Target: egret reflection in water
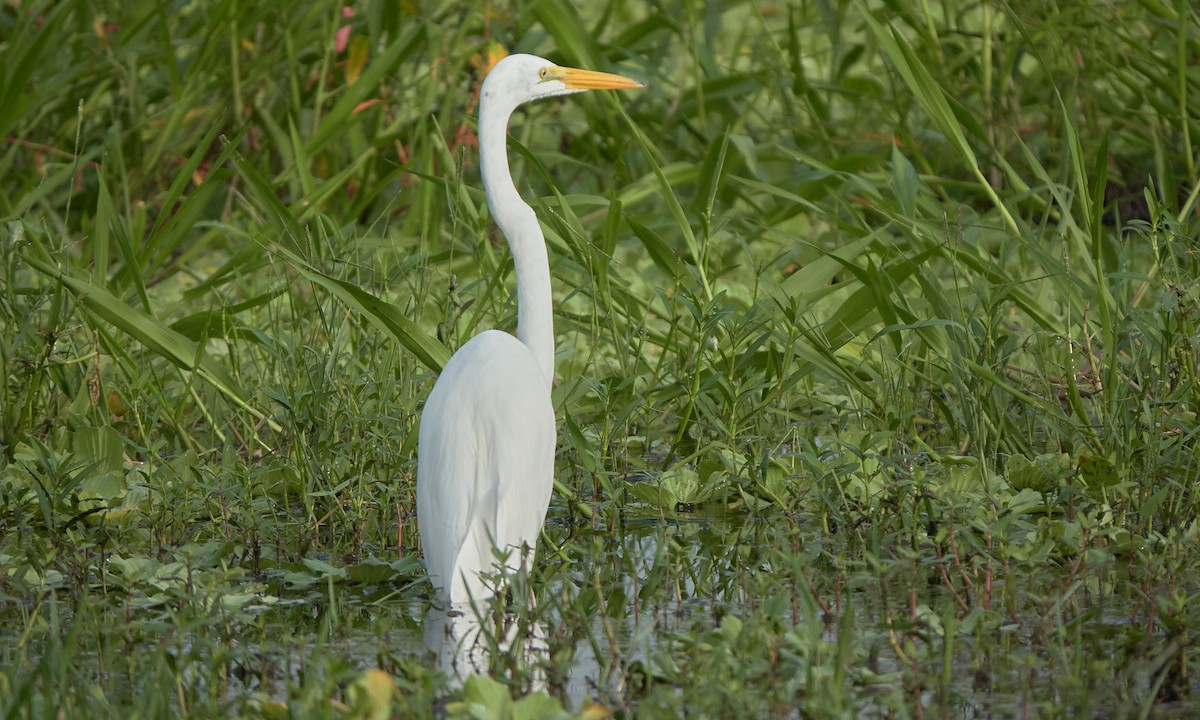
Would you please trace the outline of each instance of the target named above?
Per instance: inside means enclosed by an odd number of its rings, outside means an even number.
[[[539,623],[500,613],[496,616],[487,613],[490,604],[447,610],[432,606],[424,619],[424,642],[426,649],[437,658],[437,667],[443,671],[452,684],[460,684],[473,675],[490,675],[493,667],[525,674],[532,690],[546,689],[545,669],[550,657],[544,631]]]

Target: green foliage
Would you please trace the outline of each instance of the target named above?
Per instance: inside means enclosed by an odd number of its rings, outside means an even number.
[[[91,3],[57,0],[0,7],[0,711],[7,716],[311,716],[603,717],[912,715],[918,702],[936,713],[1183,715],[1197,708],[1200,348],[1198,10],[1184,1],[1065,6],[1039,2],[575,4],[550,0],[510,9],[483,3]],[[454,349],[483,328],[516,326],[511,261],[491,223],[477,177],[473,118],[482,66],[494,45],[645,79],[646,90],[535,104],[512,119],[512,172],[545,226],[556,300],[559,443],[555,499],[533,582],[548,651],[531,669],[503,661],[460,688],[426,658],[419,633],[427,599],[413,510],[417,418],[436,373]]]

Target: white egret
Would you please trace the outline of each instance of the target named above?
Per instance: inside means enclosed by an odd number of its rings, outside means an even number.
[[[509,171],[506,143],[509,117],[518,106],[529,101],[588,90],[643,87],[641,82],[612,74],[560,67],[540,57],[518,54],[500,60],[483,81],[478,126],[482,179],[492,217],[506,237],[514,260],[518,309],[517,337],[498,330],[484,331],[463,345],[446,364],[426,403],[419,427],[417,486],[418,521],[428,572],[441,601],[454,605],[488,597],[494,591],[480,576],[497,570],[496,551],[506,557],[502,565],[511,573],[528,571],[551,497],[556,439],[555,417],[551,399],[554,353],[551,283],[544,237],[533,209],[521,199]]]

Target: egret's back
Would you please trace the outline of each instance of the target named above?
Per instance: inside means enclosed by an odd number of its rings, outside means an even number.
[[[419,430],[417,499],[418,520],[428,572],[443,602],[459,603],[492,595],[478,574],[495,572],[493,548],[508,554],[506,565],[512,573],[521,569],[522,543],[529,546],[528,564],[545,518],[551,492],[555,449],[555,422],[548,382],[528,347],[507,333],[491,330],[474,337],[454,354],[443,370],[425,406]]]

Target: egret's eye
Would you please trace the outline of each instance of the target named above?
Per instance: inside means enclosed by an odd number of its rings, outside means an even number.
[[[543,67],[539,69],[538,73],[540,80],[545,81],[551,79],[551,72],[549,67]]]

